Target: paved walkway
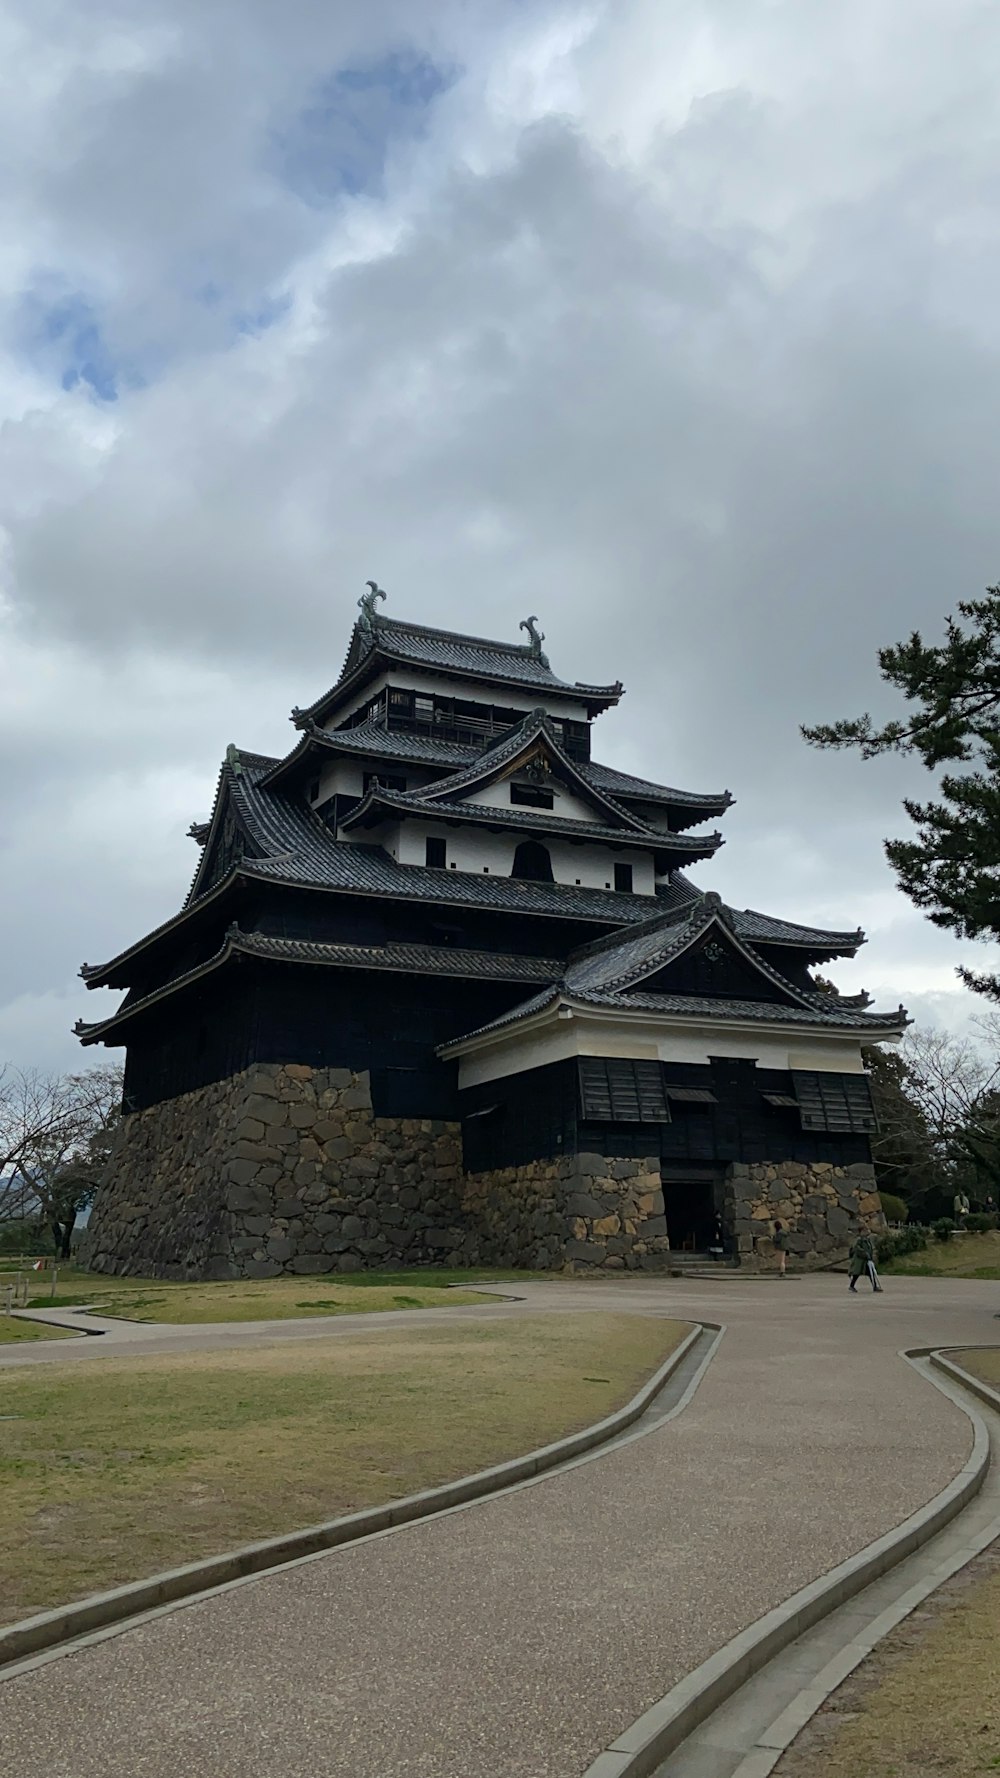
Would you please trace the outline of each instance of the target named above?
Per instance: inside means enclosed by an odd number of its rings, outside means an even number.
[[[901,1346],[995,1342],[996,1285],[889,1279],[884,1296],[850,1295],[839,1277],[766,1284],[664,1282],[527,1287],[525,1308],[625,1306],[724,1321],[729,1329],[693,1401],[678,1418],[631,1445],[506,1497],[406,1529],[234,1589],[6,1682],[0,1689],[0,1757],[24,1778],[182,1778],[413,1778],[579,1778],[599,1750],[686,1672],[763,1612],[906,1517],[947,1482],[967,1457],[972,1441],[966,1417],[899,1357]]]

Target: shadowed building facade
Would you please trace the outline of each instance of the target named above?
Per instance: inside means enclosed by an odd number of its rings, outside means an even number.
[[[875,1126],[862,1046],[901,1035],[906,1018],[820,989],[810,971],[864,943],[861,931],[825,931],[725,905],[684,874],[713,856],[730,794],[683,791],[603,766],[591,754],[593,722],[621,699],[622,685],[565,683],[552,671],[534,618],[525,620],[526,642],[504,643],[395,620],[376,609],[384,594],[369,582],[339,680],[309,707],[291,713],[300,738],[282,760],[229,747],[209,821],[191,826],[202,857],[181,912],[104,965],[81,969],[86,984],[125,990],[116,1014],[76,1028],[83,1043],[126,1047],[125,1113],[118,1145],[92,1214],[86,1252],[94,1269],[173,1276],[266,1276],[433,1262],[617,1269],[662,1268],[675,1252],[719,1248],[744,1265],[768,1256],[775,1217],[786,1226],[791,1254],[819,1264],[842,1252],[862,1215],[878,1216],[869,1140]]]

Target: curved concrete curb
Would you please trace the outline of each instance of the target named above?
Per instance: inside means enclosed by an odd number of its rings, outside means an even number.
[[[997,1351],[997,1345],[978,1347],[967,1346],[938,1349],[927,1354],[931,1364],[979,1398],[991,1408],[1000,1413],[1000,1393],[948,1357],[948,1352],[973,1351]]]
[[[203,1594],[218,1587],[498,1493],[536,1477],[618,1437],[641,1417],[696,1343],[709,1331],[719,1332],[714,1323],[698,1323],[629,1402],[614,1413],[572,1435],[513,1460],[399,1500],[278,1537],[267,1539],[84,1599],[0,1629],[0,1668],[170,1603]]]
[[[899,1526],[806,1587],[746,1629],[679,1682],[614,1741],[585,1771],[582,1778],[648,1778],[705,1720],[775,1656],[815,1624],[936,1535],[981,1489],[990,1465],[990,1440],[987,1426],[973,1406],[960,1404],[974,1428],[973,1452],[965,1465],[938,1495]],[[966,1374],[945,1360],[939,1366],[965,1384]],[[1000,1401],[991,1390],[992,1404],[1000,1407]],[[918,1355],[935,1358],[926,1347]]]

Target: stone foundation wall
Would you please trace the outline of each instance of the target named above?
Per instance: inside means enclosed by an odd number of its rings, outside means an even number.
[[[180,1278],[272,1277],[277,1275],[359,1271],[367,1266],[428,1263],[472,1264],[460,1218],[461,1142],[459,1125],[433,1120],[373,1117],[368,1075],[348,1070],[257,1064],[242,1074],[131,1115],[126,1119],[87,1229],[81,1257],[94,1271]]]
[[[374,1117],[367,1073],[258,1063],[244,1073],[126,1117],[81,1247],[81,1257],[94,1271],[173,1278],[257,1278],[433,1263],[595,1271],[658,1270],[669,1265],[669,1246],[658,1158],[620,1159],[584,1152],[471,1175],[463,1174],[460,1126],[449,1121]],[[792,1264],[827,1265],[845,1252],[863,1216],[875,1228],[882,1223],[872,1167],[783,1162],[730,1166],[725,1187],[724,1222],[741,1264],[754,1267],[776,1263],[772,1225],[781,1220]]]
[[[611,1159],[602,1155],[581,1153],[465,1176],[462,1188],[462,1208],[478,1244],[479,1262],[514,1267],[576,1271],[663,1268],[669,1251],[658,1157],[636,1160]]]
[[[863,1219],[873,1231],[885,1227],[872,1164],[857,1163],[843,1168],[827,1162],[802,1163],[788,1162],[731,1164],[726,1181],[724,1220],[733,1237],[741,1265],[760,1268],[778,1265],[777,1250],[773,1240],[775,1220],[782,1222],[788,1259],[792,1265],[812,1267],[833,1263],[846,1253]]]

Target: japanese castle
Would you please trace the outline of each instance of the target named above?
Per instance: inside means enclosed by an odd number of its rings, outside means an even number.
[[[378,609],[387,596],[369,581],[339,679],[293,717],[297,743],[280,760],[230,745],[221,768],[211,818],[190,827],[201,857],[181,912],[101,966],[82,966],[85,985],[126,991],[114,1015],[76,1028],[83,1044],[126,1047],[125,1112],[118,1145],[90,1220],[87,1259],[98,1270],[192,1277],[259,1276],[434,1262],[612,1270],[664,1269],[691,1252],[750,1267],[771,1264],[776,1219],[793,1263],[826,1264],[879,1209],[869,1146],[874,1124],[863,1047],[902,1034],[905,1012],[873,1013],[865,996],[844,999],[813,979],[813,968],[859,950],[861,930],[821,930],[726,904],[688,878],[715,854],[730,793],[681,790],[600,764],[592,750],[594,722],[622,698],[622,684],[566,683],[552,670],[534,616],[522,621],[517,641],[491,641],[399,620]]]

